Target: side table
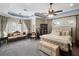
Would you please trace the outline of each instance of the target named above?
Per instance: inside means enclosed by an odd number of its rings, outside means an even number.
[[[8,37],[3,37],[1,38],[0,39],[0,48],[1,46],[3,41],[6,41],[7,45],[8,43]]]

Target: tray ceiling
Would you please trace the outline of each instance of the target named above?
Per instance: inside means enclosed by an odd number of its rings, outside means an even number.
[[[50,3],[0,3],[0,12],[1,16],[2,14],[7,16],[10,17],[15,17],[16,19],[16,16],[12,16],[7,13],[9,12],[13,12],[17,14],[20,14],[24,16],[29,16],[29,17],[33,15],[33,14],[37,12],[39,12],[43,13],[41,12],[46,13],[48,12],[49,4]],[[53,10],[63,10],[64,12],[72,9],[79,8],[79,4],[78,3],[74,3],[73,5],[70,3],[53,3],[53,7],[52,5]]]

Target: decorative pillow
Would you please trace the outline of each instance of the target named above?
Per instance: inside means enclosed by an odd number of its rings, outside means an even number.
[[[60,36],[62,36],[62,32],[58,32],[60,33]]]
[[[70,35],[70,31],[66,31],[66,34],[67,36]]]
[[[67,34],[65,30],[63,34],[64,34],[65,37]]]
[[[70,34],[70,32],[68,31],[62,31],[61,33],[60,31],[60,36],[69,36]]]
[[[11,36],[9,32],[8,35],[9,38]]]
[[[17,36],[16,32],[15,34],[14,32],[13,36]]]

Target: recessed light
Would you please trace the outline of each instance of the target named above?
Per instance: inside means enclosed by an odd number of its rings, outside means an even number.
[[[21,13],[18,14],[21,15]]]
[[[27,9],[24,9],[24,11],[27,11]]]
[[[68,6],[72,6],[71,7],[75,4],[72,3]]]

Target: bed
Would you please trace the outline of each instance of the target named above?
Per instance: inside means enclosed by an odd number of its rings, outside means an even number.
[[[71,54],[70,53],[72,50],[72,42],[71,29],[70,27],[63,27],[59,28],[54,28],[52,32],[52,33],[40,36],[42,42],[43,41],[48,42],[54,44],[59,45],[60,49],[60,51],[69,52],[67,53]],[[60,52],[60,53],[61,53],[62,52]]]

